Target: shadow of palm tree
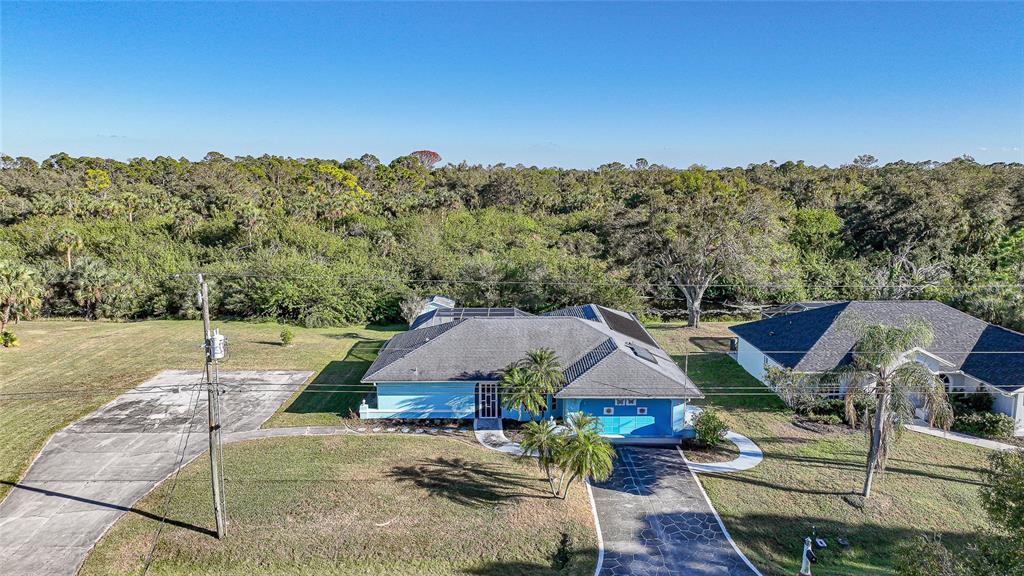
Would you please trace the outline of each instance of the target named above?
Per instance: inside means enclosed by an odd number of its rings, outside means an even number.
[[[506,471],[494,465],[456,458],[439,457],[421,461],[411,465],[393,467],[387,476],[401,483],[409,483],[428,492],[432,496],[443,497],[468,506],[496,505],[522,498],[551,498],[550,494],[540,486],[541,479]],[[527,485],[536,484],[536,488]]]

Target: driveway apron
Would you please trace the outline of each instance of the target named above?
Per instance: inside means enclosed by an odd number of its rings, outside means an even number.
[[[51,437],[22,480],[0,504],[0,572],[6,576],[74,575],[89,551],[107,529],[125,512],[134,512],[132,506],[175,470],[180,456],[182,434],[193,411],[193,399],[200,398],[184,462],[189,462],[207,450],[206,392],[190,387],[202,381],[200,371],[165,371]],[[226,434],[255,430],[312,374],[308,372],[264,371],[256,372],[220,372],[223,387],[221,420]]]
[[[613,474],[607,481],[594,484],[593,492],[605,549],[604,559],[600,572],[601,576],[622,575],[645,576],[760,576],[734,547],[724,532],[695,478],[675,449],[629,447],[616,448],[618,455]]]

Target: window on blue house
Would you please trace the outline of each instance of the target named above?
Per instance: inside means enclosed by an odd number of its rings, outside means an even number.
[[[636,400],[634,399],[615,399],[615,406],[636,406]]]
[[[637,414],[640,415],[645,415],[649,412],[647,407],[638,407],[637,410]]]
[[[603,410],[603,415],[613,415],[614,413],[614,408],[612,407],[604,407]]]

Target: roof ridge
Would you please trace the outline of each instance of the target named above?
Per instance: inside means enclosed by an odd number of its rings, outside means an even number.
[[[378,357],[362,377],[361,381],[384,369],[435,342],[441,337],[460,325],[464,324],[465,320],[461,319],[454,319],[453,321],[414,330],[410,330],[399,334],[390,339],[381,352]],[[437,333],[430,337],[424,336],[424,341],[414,346],[395,350],[405,350],[405,352],[388,359],[377,366],[378,360],[382,359],[387,351],[388,346],[398,338],[412,334],[424,335],[424,333],[433,330]]]

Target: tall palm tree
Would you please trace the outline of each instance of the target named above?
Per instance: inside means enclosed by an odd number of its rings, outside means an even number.
[[[921,399],[931,425],[948,429],[954,416],[943,385],[923,364],[905,360],[905,355],[915,348],[927,346],[933,339],[932,330],[922,323],[911,322],[904,326],[872,325],[864,327],[852,351],[852,364],[838,371],[837,376],[846,381],[848,387],[845,396],[846,416],[851,425],[856,426],[858,417],[857,403],[859,399],[867,405],[862,416],[867,425],[870,443],[867,458],[867,468],[862,494],[867,499],[870,495],[875,472],[883,474],[891,444],[900,438],[905,424],[913,421],[915,408],[914,397]]]
[[[545,396],[556,393],[565,382],[563,367],[556,353],[551,348],[537,348],[529,351],[519,365],[525,370],[536,378],[537,382]],[[547,397],[543,403],[547,406]]]
[[[612,471],[613,465],[612,461],[615,456],[614,450],[608,441],[601,437],[595,427],[591,425],[577,430],[567,436],[560,446],[557,454],[559,467],[563,470],[563,478],[568,477],[564,490],[559,486],[561,498],[565,498],[572,483],[577,479],[601,481],[608,478]]]
[[[557,492],[550,466],[558,464],[557,457],[561,447],[564,436],[552,420],[529,421],[521,431],[520,447],[523,451],[522,458],[537,457],[539,466],[544,472],[549,483],[549,488],[552,492],[553,496],[557,496]]]
[[[500,385],[502,389],[502,403],[507,410],[516,410],[521,418],[524,410],[531,414],[538,414],[542,412],[546,404],[546,397],[535,376],[524,369],[511,365],[502,374]]]
[[[66,268],[70,270],[72,263],[72,254],[74,250],[81,250],[83,247],[83,240],[75,231],[68,229],[62,229],[56,236],[54,243],[58,250],[64,253]]]
[[[39,279],[33,270],[23,264],[6,261],[0,261],[0,332],[5,331],[8,324],[12,318],[17,319],[27,315],[40,305],[41,289]]]

